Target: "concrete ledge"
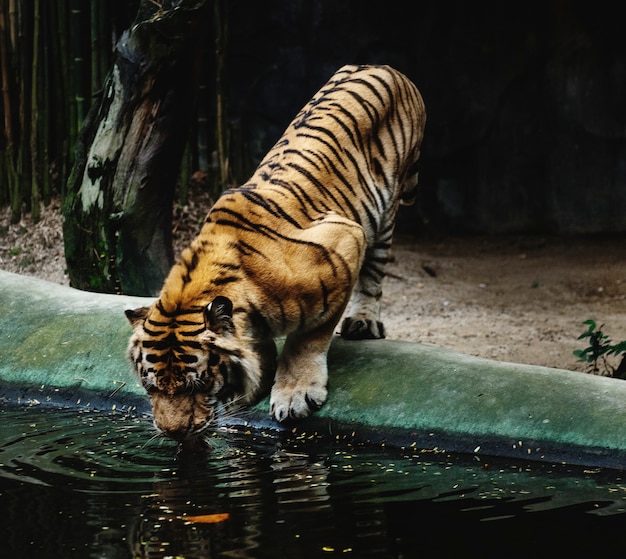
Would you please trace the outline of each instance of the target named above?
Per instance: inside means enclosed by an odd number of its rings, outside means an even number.
[[[298,430],[349,434],[359,439],[370,439],[400,445],[548,461],[626,468],[626,382],[569,371],[479,359],[432,346],[382,340],[351,342],[335,339],[329,352],[330,396],[325,406],[311,419],[295,425]],[[95,407],[135,413],[149,413],[147,398],[124,357],[130,329],[122,310],[149,303],[150,299],[89,293],[27,277],[0,271],[0,398],[13,402]],[[246,419],[263,427],[282,428],[269,420],[267,400],[259,404]]]

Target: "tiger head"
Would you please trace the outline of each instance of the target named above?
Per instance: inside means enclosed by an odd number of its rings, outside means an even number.
[[[205,308],[167,310],[159,300],[150,307],[144,307],[124,312],[133,328],[127,354],[150,397],[155,425],[163,434],[179,442],[190,440],[203,435],[214,420],[218,405],[229,402],[252,403],[261,396],[267,384],[267,370],[274,366],[276,354],[275,345],[253,346],[238,337],[232,316],[232,303],[228,298],[219,296]]]

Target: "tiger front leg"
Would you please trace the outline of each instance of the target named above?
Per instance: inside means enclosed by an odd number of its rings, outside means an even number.
[[[323,405],[327,397],[328,374],[326,357],[329,346],[336,327],[346,307],[355,284],[363,261],[366,245],[365,234],[361,226],[353,221],[330,212],[295,235],[297,254],[294,258],[300,265],[291,271],[289,295],[282,302],[283,313],[289,314],[289,308],[297,309],[289,320],[295,329],[287,336],[277,369],[270,399],[271,413],[276,420],[283,421],[288,418],[298,419],[306,417]]]
[[[329,335],[325,335],[320,339],[312,339],[311,335],[305,336],[293,334],[287,338],[278,367],[271,393],[270,404],[270,413],[277,421],[281,422],[287,419],[302,419],[321,408],[326,400],[328,392],[327,386],[328,374],[326,356],[332,332],[330,329]]]

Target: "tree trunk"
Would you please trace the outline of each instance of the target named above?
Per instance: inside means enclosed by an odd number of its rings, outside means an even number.
[[[174,189],[195,97],[194,59],[197,40],[207,16],[205,8],[206,0],[154,2],[143,0],[135,24],[122,35],[117,45],[113,65],[105,81],[101,98],[95,102],[88,114],[77,142],[75,163],[69,178],[64,206],[64,229],[65,251],[71,285],[80,289],[141,295],[156,295],[173,261],[171,226]]]

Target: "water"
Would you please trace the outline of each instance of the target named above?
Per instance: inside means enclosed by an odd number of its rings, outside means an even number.
[[[177,454],[172,442],[156,438],[150,420],[102,412],[5,406],[0,412],[0,544],[2,557],[178,558],[257,557],[263,558],[354,557],[501,557],[512,552],[529,556],[614,555],[626,549],[623,527],[626,520],[626,483],[618,471],[499,460],[483,456],[464,456],[418,449],[389,449],[355,444],[337,437],[242,429],[216,432],[211,453],[199,455]]]

